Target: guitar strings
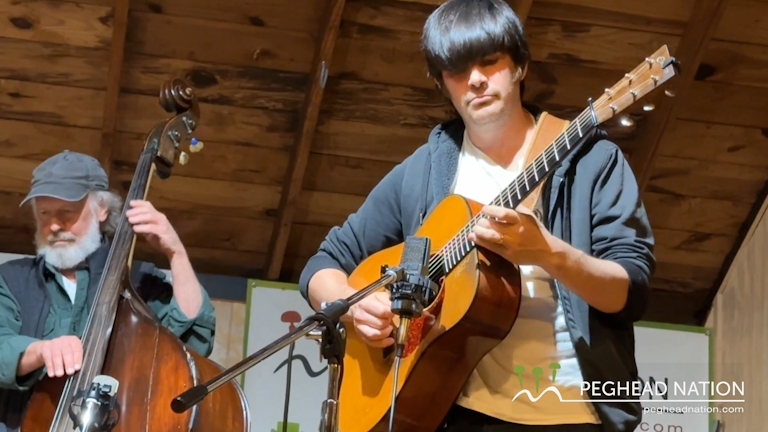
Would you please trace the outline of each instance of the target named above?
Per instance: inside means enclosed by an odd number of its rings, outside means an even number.
[[[580,130],[580,123],[586,120],[592,116],[592,112],[604,109],[611,103],[621,102],[626,98],[636,98],[632,93],[627,92],[613,101],[604,101],[602,96],[592,107],[594,109],[587,108],[576,117],[577,131],[573,133],[574,137],[570,136],[572,121],[568,128],[555,139],[554,144],[547,147],[544,152],[535,158],[533,163],[524,169],[523,175],[517,177],[492,201],[493,205],[503,204],[505,192],[511,198],[509,188],[514,184],[518,183],[521,177],[527,182],[538,182],[537,175],[539,169],[546,166],[546,160],[551,156],[556,155],[564,144],[569,152],[571,149],[568,145],[570,138],[575,138]],[[438,270],[449,270],[445,268],[446,255],[450,253],[460,259],[462,249],[470,250],[475,244],[467,240],[467,236],[471,231],[480,218],[488,218],[482,214],[477,214],[463,228],[436,253],[430,258],[428,266],[430,277],[436,276]],[[632,82],[637,74],[628,74],[625,78]],[[640,86],[645,86],[653,81],[646,81]],[[565,135],[565,142],[560,142]],[[655,88],[655,83],[650,85]]]
[[[461,247],[471,248],[474,245],[466,240],[466,236],[471,230],[480,217],[486,217],[483,215],[476,215],[459,233],[462,237],[454,236],[430,261],[430,273],[442,266],[446,258],[445,254],[449,252],[452,254],[459,251]],[[562,145],[561,139],[562,133],[555,141],[555,146],[548,146],[543,153],[546,158],[557,152],[558,143]],[[535,170],[532,175],[535,177],[538,170],[546,161],[543,158],[540,162],[538,156],[534,161],[533,166]],[[591,116],[591,110],[587,109],[577,117],[577,124],[586,116]],[[601,98],[593,107],[597,110],[605,108],[606,103]],[[538,180],[530,177],[529,166],[525,169],[523,177],[526,181]],[[503,202],[503,194],[499,194],[493,201],[494,205],[501,198]],[[629,92],[615,100],[619,101],[630,96]],[[634,79],[634,76],[629,75],[630,81]],[[566,131],[567,136],[571,129],[570,127]],[[517,182],[520,178],[516,178],[513,182]],[[456,254],[459,259],[461,254]]]
[[[482,214],[478,214],[471,219],[469,223],[460,230],[457,236],[455,236],[441,249],[440,253],[435,255],[430,261],[429,266],[429,271],[431,273],[444,265],[447,254],[458,259],[461,257],[461,252],[465,249],[470,249],[473,245],[466,237],[478,221],[486,216]],[[519,192],[519,183],[521,179],[525,180],[526,184],[539,182],[538,171],[542,166],[546,164],[546,158],[558,153],[559,147],[561,143],[563,135],[561,133],[555,141],[554,146],[548,146],[542,154],[534,159],[534,163],[525,168],[523,175],[516,178],[498,195],[492,200],[491,205],[503,205],[505,200],[504,195],[510,198],[510,204],[512,204],[512,198],[510,190],[510,186],[516,186]],[[566,135],[570,138],[576,138],[578,135],[578,131],[573,133],[570,127],[566,131]],[[585,116],[583,112],[577,118],[577,122],[583,121]],[[571,140],[566,138],[565,145],[567,146]]]
[[[577,126],[577,131],[573,133],[570,124],[565,133],[568,138],[565,142],[561,142],[564,134],[561,134],[555,139],[554,145],[548,146],[542,154],[536,157],[533,163],[525,168],[521,176],[516,177],[500,194],[495,197],[491,204],[494,205],[504,204],[504,195],[510,195],[509,187],[513,185],[518,184],[521,178],[525,180],[526,184],[538,182],[537,174],[539,169],[546,163],[544,159],[558,153],[558,149],[563,149],[558,144],[567,145],[572,141],[570,138],[578,138],[580,127]],[[476,215],[436,254],[430,259],[429,266],[429,270],[430,274],[444,267],[446,256],[449,253],[457,258],[461,256],[459,252],[465,249],[469,249],[474,246],[473,242],[468,241],[466,237],[471,231],[480,218],[487,217],[482,214]],[[575,119],[578,126],[588,116],[589,111],[585,110]]]
[[[125,215],[130,208],[130,200],[140,197],[145,188],[144,179],[138,174],[148,172],[154,159],[151,154],[145,151],[141,155],[137,163],[136,176],[133,180],[126,200],[121,211],[121,215],[115,231],[113,242],[120,236],[130,235],[131,229]],[[105,316],[98,312],[90,314],[85,326],[84,335],[84,349],[90,348],[97,352],[102,352],[107,341],[101,334],[105,326]],[[94,304],[101,304],[111,295],[115,295],[114,292],[105,291],[106,274],[116,265],[123,265],[119,262],[115,263],[116,256],[110,251],[104,265],[105,270],[95,296]],[[76,382],[80,384],[80,377],[94,375],[99,371],[93,370],[97,365],[93,362],[85,362]],[[118,252],[116,255],[121,256]]]

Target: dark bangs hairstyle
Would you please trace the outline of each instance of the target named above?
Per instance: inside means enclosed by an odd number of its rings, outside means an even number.
[[[520,19],[508,4],[503,0],[448,0],[437,8],[427,19],[424,26],[421,45],[425,58],[429,76],[442,84],[442,71],[457,73],[465,70],[485,57],[498,53],[508,54],[517,66],[523,69],[530,60],[530,52]]]

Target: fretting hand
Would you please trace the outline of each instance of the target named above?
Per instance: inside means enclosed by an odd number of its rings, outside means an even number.
[[[178,235],[168,220],[166,216],[154,208],[150,202],[142,200],[134,200],[130,202],[131,209],[126,212],[126,216],[133,227],[134,232],[144,236],[151,245],[165,254],[169,259],[179,252],[184,250],[183,246]]]
[[[528,209],[520,206],[517,211],[497,206],[485,206],[481,212],[489,218],[481,218],[476,224],[472,232],[468,235],[468,239],[515,264],[543,266],[553,255],[554,237],[536,218]]]

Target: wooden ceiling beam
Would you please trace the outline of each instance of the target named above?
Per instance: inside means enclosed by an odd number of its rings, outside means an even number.
[[[104,102],[101,139],[101,143],[98,158],[108,176],[111,170],[113,154],[116,119],[120,91],[121,75],[123,64],[130,0],[114,0],[112,25],[113,29],[111,44],[110,58]]]
[[[286,179],[282,190],[278,213],[271,238],[266,266],[266,278],[273,280],[279,278],[296,207],[296,201],[300,193],[314,136],[319,114],[321,103],[334,49],[340,28],[341,19],[345,4],[345,0],[329,0],[325,23],[320,42],[316,48],[308,91],[305,96],[301,125],[293,148],[293,152]]]
[[[686,97],[686,93],[694,79],[709,42],[717,27],[729,0],[697,0],[694,6],[678,45],[676,51],[672,53],[679,63],[681,69],[676,79],[670,81],[669,90],[674,92],[674,97],[667,97],[663,95],[659,97],[654,112],[649,115],[646,131],[637,143],[632,152],[630,164],[637,178],[639,188],[641,195],[648,184],[651,175],[659,144],[670,121],[674,121],[674,111],[678,100]]]
[[[510,5],[520,20],[524,25],[530,12],[533,0],[507,0]],[[527,36],[530,37],[530,35]]]
[[[305,98],[302,125],[298,133],[287,175],[282,192],[277,217],[271,238],[265,270],[265,279],[279,279],[296,207],[296,201],[300,193],[315,131],[324,90],[324,85],[340,26],[345,0],[331,0],[328,6],[327,19],[320,43],[317,47],[313,61],[312,80]],[[507,0],[524,24],[531,8],[532,0]]]
[[[520,20],[524,23],[530,11],[532,0],[506,0],[510,5],[518,16]],[[439,6],[445,2],[445,0],[398,0],[403,2],[417,3],[430,5]]]

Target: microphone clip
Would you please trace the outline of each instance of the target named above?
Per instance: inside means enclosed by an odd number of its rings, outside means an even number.
[[[425,307],[427,307],[432,296],[435,291],[436,284],[430,279],[428,275],[423,274],[417,269],[409,269],[401,267],[395,270],[396,272],[403,271],[403,276],[401,280],[389,285],[391,306],[392,312],[400,317],[417,318],[421,316]],[[385,272],[391,269],[385,268]]]

